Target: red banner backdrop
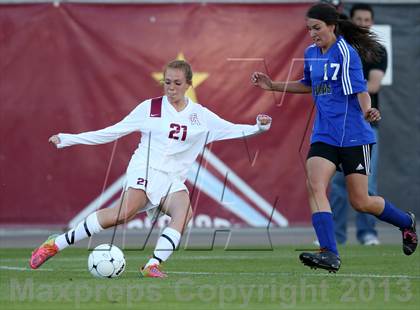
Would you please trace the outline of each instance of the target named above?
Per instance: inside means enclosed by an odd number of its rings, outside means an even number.
[[[133,134],[113,144],[97,146],[78,146],[58,151],[47,142],[49,136],[58,132],[74,133],[103,128],[120,120],[142,100],[161,95],[161,87],[154,77],[169,60],[183,57],[192,64],[196,76],[194,90],[190,95],[225,119],[238,123],[254,123],[257,113],[268,113],[274,120],[270,133],[247,139],[215,143],[211,148],[212,152],[263,199],[274,206],[290,223],[309,221],[309,210],[305,188],[304,160],[307,150],[312,104],[310,96],[273,94],[253,87],[248,79],[253,71],[267,72],[274,80],[299,79],[302,73],[302,60],[304,49],[309,43],[304,17],[308,4],[244,5],[234,4],[109,5],[63,4],[57,7],[50,4],[31,5],[1,5],[0,10],[0,138],[0,182],[1,224],[66,224],[123,174],[139,137]],[[203,191],[194,190],[196,213],[229,220],[231,224],[248,225],[241,217],[225,208]],[[228,177],[226,184],[251,205],[255,204]],[[223,183],[225,176],[210,165],[207,170]]]

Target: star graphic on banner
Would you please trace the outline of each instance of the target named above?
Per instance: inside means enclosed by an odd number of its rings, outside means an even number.
[[[204,72],[193,72],[192,85],[193,86],[189,88],[186,93],[186,96],[190,98],[192,101],[197,102],[197,96],[196,98],[195,88],[196,88],[203,82],[208,78],[209,74]],[[163,79],[163,72],[154,72],[153,71],[152,76],[156,81],[161,82]],[[185,58],[182,52],[178,54],[176,59],[179,60],[185,60]]]

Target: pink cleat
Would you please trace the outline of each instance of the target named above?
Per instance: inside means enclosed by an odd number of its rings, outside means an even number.
[[[142,276],[142,277],[157,278],[165,278],[168,276],[160,270],[160,265],[156,264],[152,264],[154,265],[150,265],[147,267],[142,267],[140,271]]]
[[[57,254],[58,252],[58,248],[55,243],[55,238],[59,235],[51,235],[41,246],[33,251],[31,257],[30,262],[30,266],[33,270],[38,268],[50,258]]]
[[[412,225],[410,227],[403,229],[401,229],[402,233],[403,241],[403,251],[405,255],[410,255],[414,253],[416,249],[418,243],[418,239],[416,231],[416,222],[415,215],[411,212],[407,212],[410,217],[412,221]]]

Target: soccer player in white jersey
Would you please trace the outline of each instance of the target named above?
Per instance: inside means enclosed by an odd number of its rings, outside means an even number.
[[[274,82],[265,74],[258,72],[253,73],[251,80],[254,84],[266,90],[295,93],[312,93],[317,111],[312,133],[310,149],[306,163],[307,183],[309,201],[312,211],[312,222],[322,250],[317,253],[300,253],[302,263],[312,268],[321,268],[334,272],[339,270],[341,263],[335,240],[333,219],[327,195],[327,187],[336,170],[344,171],[349,199],[352,207],[358,211],[373,214],[379,219],[394,225],[402,231],[403,251],[407,256],[413,254],[417,245],[417,237],[415,227],[415,216],[410,212],[403,212],[388,201],[379,196],[368,196],[368,179],[370,163],[370,146],[376,142],[370,123],[380,119],[380,112],[371,106],[371,101],[366,86],[360,56],[367,60],[380,56],[381,48],[368,29],[358,27],[350,21],[339,19],[339,14],[333,6],[325,3],[317,3],[310,8],[306,15],[306,23],[311,37],[314,43],[306,49],[304,59],[304,78],[298,81]]]
[[[223,119],[201,105],[193,102],[184,95],[192,83],[192,68],[186,61],[175,60],[166,65],[164,72],[164,96],[147,100],[141,103],[128,115],[118,123],[104,129],[77,134],[56,134],[48,140],[59,148],[80,144],[92,145],[107,143],[133,132],[142,132],[141,140],[128,165],[123,197],[119,207],[102,209],[93,213],[69,231],[61,235],[50,236],[41,246],[33,251],[30,261],[31,268],[37,269],[48,259],[72,244],[103,230],[128,221],[141,211],[154,211],[159,210],[171,217],[170,223],[163,231],[157,242],[152,258],[139,270],[143,276],[160,278],[167,277],[160,267],[161,262],[166,261],[179,244],[182,233],[192,216],[192,212],[188,192],[184,183],[189,169],[205,145],[215,141],[238,138],[254,135],[268,130],[272,124],[270,116],[259,114],[255,125],[234,124]]]

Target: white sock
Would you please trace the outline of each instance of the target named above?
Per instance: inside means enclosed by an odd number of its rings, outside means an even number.
[[[95,213],[90,214],[86,219],[81,222],[74,228],[63,234],[62,234],[55,239],[55,243],[60,251],[65,248],[79,241],[98,233],[103,230],[103,229],[99,223],[97,216],[97,212],[93,212]]]
[[[177,247],[181,238],[181,234],[176,230],[170,227],[166,227],[159,238],[157,242],[153,256],[144,267],[148,267],[149,265],[158,264],[167,260],[169,257]]]

